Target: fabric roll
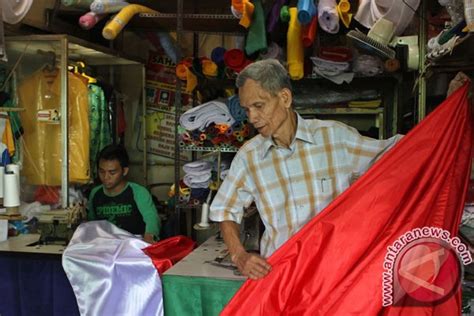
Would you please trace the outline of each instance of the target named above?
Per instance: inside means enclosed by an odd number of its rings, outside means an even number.
[[[253,20],[248,32],[246,39],[245,50],[248,56],[259,51],[264,50],[267,48],[266,32],[265,27],[265,21],[264,12],[262,4],[260,0],[254,0],[254,5],[255,7],[253,15]]]
[[[183,178],[183,182],[190,188],[208,188],[212,175],[213,174],[209,171],[204,171],[202,172],[198,172],[190,174],[185,174]]]
[[[182,114],[180,118],[180,125],[187,129],[191,131],[198,130],[202,131],[212,123],[221,124],[225,124],[232,125],[235,121],[229,111],[227,107],[224,103],[217,101],[211,101],[198,106],[191,109]]]
[[[119,0],[94,0],[90,5],[90,10],[98,14],[113,13],[119,12],[122,8],[126,7],[129,3],[125,1]]]
[[[321,28],[325,31],[331,34],[336,34],[339,30],[339,16],[337,10],[337,5],[335,0],[320,0],[318,4],[318,21]]]
[[[251,61],[247,59],[243,50],[239,49],[235,48],[237,49],[233,49],[227,50],[224,54],[224,62],[227,67],[237,72],[239,72],[249,64],[251,63]]]
[[[297,13],[298,20],[300,24],[305,25],[310,23],[312,19],[316,14],[316,8],[314,4],[314,0],[299,0],[297,5],[298,15]]]
[[[204,172],[210,172],[212,169],[212,163],[208,161],[201,160],[197,160],[184,164],[183,167],[183,171],[188,174]]]
[[[107,15],[103,14],[98,14],[94,12],[90,11],[85,14],[79,18],[79,24],[83,29],[87,30],[91,29],[101,20]]]
[[[226,51],[227,50],[223,47],[216,47],[212,50],[211,55],[211,60],[218,65],[220,65],[224,63],[224,55]]]
[[[240,19],[239,24],[246,28],[247,28],[251,25],[253,16],[254,14],[254,5],[248,0],[241,0],[242,6],[241,15]]]
[[[61,3],[65,6],[71,6],[81,8],[89,8],[92,3],[95,0],[61,0]]]
[[[207,76],[214,77],[217,75],[218,68],[216,63],[215,63],[211,60],[207,58],[203,58],[201,61],[202,69],[203,74]]]
[[[395,28],[394,33],[395,37],[401,35],[412,20],[415,12],[420,4],[420,0],[408,0],[404,1],[394,0],[361,0],[356,14],[354,17],[357,21],[365,27],[370,29],[380,18],[384,18],[394,23]]]
[[[124,230],[119,228],[107,221],[102,221],[93,221],[81,224],[76,230],[62,257],[62,264],[75,294],[81,315],[163,315],[163,305],[161,281],[159,275],[150,258],[141,250],[150,244]]]
[[[280,18],[280,12],[282,7],[286,2],[286,0],[277,0],[273,2],[273,5],[269,14],[267,18],[267,33],[271,33],[276,30],[275,29],[278,22]]]
[[[301,36],[301,26],[297,18],[297,7],[290,7],[289,10],[290,15],[290,19],[287,36],[287,53],[288,71],[291,79],[296,80],[303,78],[304,74],[304,57],[303,44]]]
[[[233,95],[227,99],[227,105],[229,109],[231,115],[235,120],[240,122],[246,119],[247,119],[247,115],[244,109],[240,106],[240,102],[239,97],[238,95]]]
[[[312,19],[310,23],[303,28],[302,35],[303,47],[308,47],[312,46],[313,43],[316,36],[317,30],[318,18],[316,14]]]
[[[135,15],[141,13],[158,13],[158,12],[147,7],[140,5],[135,4],[131,4],[120,10],[120,12],[103,28],[102,34],[105,39],[112,40],[116,38],[116,37],[133,17]]]

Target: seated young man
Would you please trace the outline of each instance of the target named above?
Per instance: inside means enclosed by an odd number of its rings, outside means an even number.
[[[129,157],[124,147],[115,145],[109,145],[102,149],[98,158],[98,173],[102,184],[94,188],[90,194],[88,204],[88,220],[107,220],[119,227],[133,234],[142,235],[145,241],[151,243],[158,238],[159,234],[160,222],[155,205],[153,203],[151,195],[147,189],[139,184],[127,181],[126,176],[129,170]]]

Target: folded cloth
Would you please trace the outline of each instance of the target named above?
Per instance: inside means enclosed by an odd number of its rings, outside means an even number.
[[[235,71],[235,72],[239,72],[249,64],[251,63],[251,61],[247,59],[243,50],[235,48],[236,49],[231,49],[226,51],[224,54],[224,62],[227,67]]]
[[[232,125],[235,121],[225,103],[217,101],[211,101],[198,106],[191,109],[182,114],[180,118],[180,124],[187,130],[192,131],[198,129],[202,131],[212,123],[219,124],[223,124]]]
[[[238,95],[233,95],[227,99],[227,105],[232,116],[237,122],[241,122],[247,119],[248,118],[246,113],[244,109],[241,107],[240,102]]]
[[[320,0],[318,4],[318,21],[321,28],[325,31],[329,33],[334,34],[339,31],[339,16],[337,10],[337,5],[335,0]]]
[[[151,260],[142,250],[150,244],[126,231],[119,228],[107,221],[93,221],[81,224],[76,230],[62,257],[62,264],[75,294],[81,315],[163,315],[162,287],[160,277]]]
[[[212,169],[212,163],[208,161],[201,160],[197,160],[184,164],[183,167],[183,171],[187,174],[191,174],[203,172],[210,172]]]
[[[190,174],[186,174],[183,178],[183,182],[189,187],[193,189],[196,188],[205,188],[209,187],[210,181],[212,174],[209,169],[209,171],[206,171],[198,172]]]

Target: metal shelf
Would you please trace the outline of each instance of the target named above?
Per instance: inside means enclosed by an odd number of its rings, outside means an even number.
[[[239,20],[230,14],[191,14],[187,13],[182,15],[183,26],[181,31],[188,32],[212,33],[244,36],[246,30],[239,24]],[[177,30],[177,19],[178,15],[175,13],[143,13],[133,18],[130,22],[127,27],[132,29],[151,30],[156,31],[157,27],[172,31]]]
[[[184,151],[188,151],[207,152],[211,151],[220,152],[237,152],[239,149],[233,146],[231,147],[226,148],[224,147],[200,147],[192,145],[187,145],[183,146],[180,146],[180,149]]]
[[[357,115],[384,114],[384,107],[374,108],[352,108],[346,107],[348,108],[313,108],[295,109],[300,114],[343,114],[350,115],[352,114]]]

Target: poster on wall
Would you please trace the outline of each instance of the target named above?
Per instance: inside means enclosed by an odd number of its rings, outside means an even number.
[[[174,111],[176,78],[175,71],[176,64],[167,56],[162,52],[150,51],[146,69],[146,103],[148,108],[153,109],[158,109],[168,111]],[[192,95],[185,93],[185,86],[183,83],[181,94],[181,103],[184,108],[190,107],[192,103]]]
[[[176,77],[175,74],[175,64],[164,52],[150,51],[146,69],[146,104],[147,108],[146,121],[146,127],[147,149],[148,153],[165,157],[174,158],[175,150],[175,115],[174,110]],[[184,91],[185,84],[183,86],[181,102],[183,109],[189,108],[192,103],[192,96]],[[191,152],[181,152],[181,159],[186,160],[190,160],[191,156]]]
[[[148,152],[157,155],[167,157],[174,158],[175,154],[175,113],[161,110],[154,110],[148,112],[146,116],[146,133]],[[191,152],[180,152],[180,158],[183,160],[191,160]]]

